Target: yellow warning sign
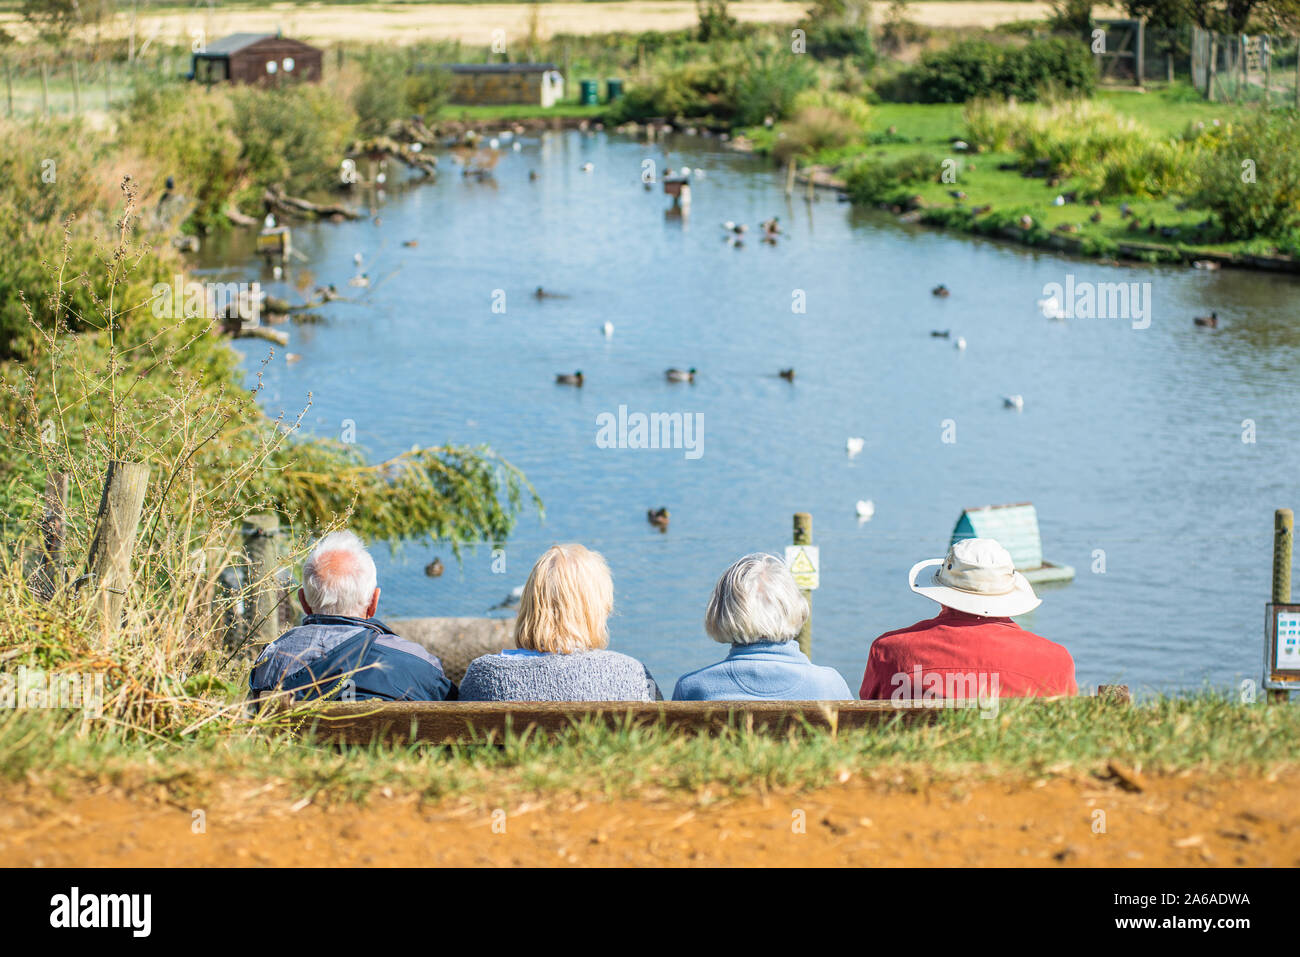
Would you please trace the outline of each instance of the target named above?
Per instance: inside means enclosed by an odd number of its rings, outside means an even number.
[[[819,586],[820,559],[818,547],[809,545],[795,545],[785,547],[785,561],[799,587],[806,590],[816,590]]]

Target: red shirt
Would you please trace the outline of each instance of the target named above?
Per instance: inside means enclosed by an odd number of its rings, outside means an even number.
[[[937,617],[880,636],[872,643],[860,693],[861,699],[921,700],[927,698],[1024,697],[1077,694],[1073,659],[1065,648],[1019,627],[1011,618],[984,618],[945,607]]]

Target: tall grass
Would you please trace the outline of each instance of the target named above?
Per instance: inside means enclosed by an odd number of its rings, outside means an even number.
[[[306,539],[343,523],[374,538],[436,537],[451,542],[504,541],[530,489],[521,474],[487,448],[450,447],[415,450],[386,463],[368,463],[358,448],[296,435],[305,407],[296,418],[269,420],[243,386],[236,354],[219,338],[214,317],[156,314],[151,281],[185,277],[175,252],[150,246],[159,235],[138,216],[139,190],[128,176],[112,233],[103,237],[102,210],[92,207],[85,226],[68,225],[61,248],[40,267],[41,279],[24,286],[19,303],[28,327],[23,358],[0,363],[0,608],[0,671],[11,675],[20,665],[46,672],[101,676],[107,691],[102,722],[121,736],[177,739],[213,723],[229,727],[240,709],[237,700],[211,691],[238,687],[246,662],[230,644],[229,620],[238,606],[258,607],[256,589],[280,593],[277,580],[234,589],[217,584],[222,569],[243,564],[239,548],[246,519],[253,512],[275,512],[285,530],[286,574],[303,552]],[[91,598],[96,583],[83,576],[107,465],[120,461],[146,464],[150,475],[120,621],[96,616]],[[55,567],[52,597],[31,588],[33,568],[42,558],[41,514],[47,477],[69,476],[65,561]]]
[[[1074,99],[1038,104],[1020,104],[1013,99],[1003,100],[980,99],[969,103],[964,112],[966,139],[983,150],[1017,153],[1024,169],[1039,167],[1061,176],[1080,178],[1084,196],[1102,198],[1121,196],[1160,197],[1185,190],[1190,182],[1193,147],[1184,141],[1159,139],[1131,117],[1121,115],[1104,103]]]

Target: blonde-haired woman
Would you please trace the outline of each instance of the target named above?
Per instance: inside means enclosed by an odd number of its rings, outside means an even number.
[[[529,575],[522,594],[515,630],[517,648],[481,657],[471,663],[460,686],[460,699],[482,701],[651,701],[663,698],[646,667],[629,656],[607,650],[608,632],[607,621],[613,607],[613,583],[604,557],[578,544],[554,545],[538,559]]]

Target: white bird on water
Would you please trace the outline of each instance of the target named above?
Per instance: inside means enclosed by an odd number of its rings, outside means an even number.
[[[861,453],[865,445],[864,439],[860,437],[849,437],[846,441],[846,451],[849,457],[852,458]]]
[[[874,516],[875,508],[873,500],[859,500],[856,504],[856,513],[860,522],[868,521]]]
[[[967,346],[967,342],[964,337],[959,336],[954,343],[955,348],[960,351],[964,351]]]
[[[1023,396],[1019,394],[1003,396],[1004,407],[1013,408],[1019,411],[1023,409],[1024,403]]]
[[[358,266],[362,265],[363,259],[362,253],[356,252],[353,257],[354,264]]]
[[[614,326],[612,322],[606,321],[603,325],[603,332],[606,338],[612,337],[614,330]]]
[[[1043,299],[1037,301],[1037,305],[1045,317],[1058,320],[1066,318],[1060,302],[1058,298],[1054,296]]]
[[[492,608],[499,609],[513,607],[518,604],[522,597],[525,586],[521,585],[513,588],[508,596],[501,602]]]
[[[580,167],[580,171],[587,173],[593,172],[594,168],[594,164],[590,162],[586,162]]]

